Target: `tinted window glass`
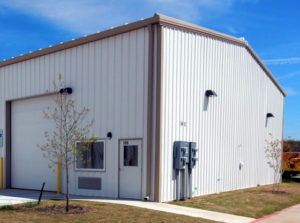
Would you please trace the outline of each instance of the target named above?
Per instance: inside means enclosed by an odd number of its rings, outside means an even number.
[[[76,157],[76,168],[81,169],[104,169],[104,142],[100,141],[102,142],[82,143],[77,143],[76,148],[77,152]]]
[[[136,145],[127,145],[129,146],[124,146],[124,166],[138,166],[138,146]]]

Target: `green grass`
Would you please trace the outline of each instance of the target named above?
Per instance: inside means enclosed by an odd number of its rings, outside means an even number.
[[[272,186],[260,186],[253,188],[234,191],[198,197],[185,201],[177,201],[169,202],[172,204],[190,207],[203,209],[227,213],[244,216],[255,218],[259,218],[291,206],[300,203],[300,183],[294,182],[289,183],[282,183],[280,187],[280,191],[284,191],[284,194],[276,194],[272,193]]]
[[[50,223],[55,223],[60,222],[64,223],[95,222],[124,222],[128,223],[135,222],[174,222],[190,223],[194,222],[201,223],[214,223],[212,221],[180,215],[171,214],[167,213],[134,207],[123,205],[81,201],[71,201],[71,205],[78,205],[89,210],[87,213],[79,214],[52,214],[39,211],[41,209],[55,205],[64,207],[64,201],[43,201],[40,205],[34,204],[25,204],[10,206],[2,206],[0,209],[0,222],[21,223],[21,222]]]
[[[27,208],[34,207],[38,205],[37,202],[28,202],[26,203],[25,203],[21,205],[6,205],[0,206],[0,211],[13,210],[19,210],[21,208]]]

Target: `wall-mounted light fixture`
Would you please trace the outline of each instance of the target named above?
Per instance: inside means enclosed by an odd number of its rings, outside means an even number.
[[[212,90],[206,90],[205,95],[206,97],[210,97],[217,96],[216,92]]]
[[[73,91],[71,87],[65,87],[67,88],[63,88],[59,90],[60,95],[61,94],[65,94],[63,93],[68,94],[72,94]]]
[[[274,118],[274,115],[271,113],[267,113],[266,116],[268,118]]]
[[[112,132],[108,132],[107,134],[107,138],[111,139],[112,137]]]

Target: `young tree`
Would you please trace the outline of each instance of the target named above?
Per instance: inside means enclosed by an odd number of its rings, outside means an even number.
[[[279,191],[280,183],[281,183],[282,167],[282,141],[278,140],[279,139],[274,139],[273,135],[270,132],[269,135],[270,139],[268,140],[266,140],[265,155],[267,159],[267,163],[272,170],[273,168],[273,180],[274,178],[273,190],[272,192],[274,193]]]
[[[49,106],[44,112],[44,118],[50,121],[54,124],[55,128],[53,132],[46,131],[45,134],[46,144],[37,146],[43,151],[43,156],[49,159],[49,168],[56,167],[59,161],[66,174],[65,182],[66,192],[66,212],[69,212],[69,171],[70,167],[75,161],[75,156],[77,156],[76,145],[77,142],[84,142],[88,143],[90,140],[87,136],[93,123],[93,121],[86,124],[82,124],[84,119],[90,110],[85,107],[80,109],[76,108],[74,101],[65,89],[65,83],[62,79],[60,74],[58,83],[53,82],[55,95],[54,104],[53,106]]]

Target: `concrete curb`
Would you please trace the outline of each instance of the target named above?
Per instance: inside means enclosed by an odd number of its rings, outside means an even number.
[[[297,205],[294,205],[290,207],[284,209],[273,213],[269,215],[267,215],[261,218],[255,220],[250,223],[258,223],[268,219],[275,216],[287,211],[291,210],[292,209],[297,206],[300,206],[300,204],[295,204]]]

